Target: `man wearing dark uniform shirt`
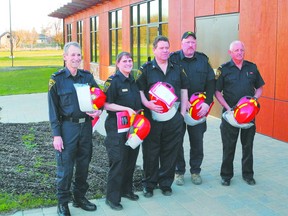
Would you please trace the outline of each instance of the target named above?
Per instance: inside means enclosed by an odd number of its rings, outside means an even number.
[[[223,107],[223,111],[230,111],[243,96],[250,96],[258,99],[262,94],[264,82],[259,72],[257,67],[254,63],[244,60],[245,50],[244,44],[240,41],[234,41],[230,44],[229,53],[232,60],[220,66],[217,71],[216,91],[215,94],[216,98]],[[245,182],[250,185],[255,185],[256,183],[254,178],[253,163],[253,143],[256,130],[255,121],[253,126],[247,129],[241,129],[230,125],[222,116],[222,120],[220,128],[223,147],[223,155],[220,175],[222,179],[221,184],[228,187],[234,174],[233,171],[233,163],[237,141],[240,132],[240,138],[242,146],[242,176]]]
[[[88,211],[96,211],[96,205],[88,201],[85,196],[89,186],[87,182],[88,170],[92,154],[92,126],[91,119],[100,115],[102,111],[98,110],[90,113],[81,112],[79,105],[76,91],[73,84],[79,83],[84,84],[89,84],[90,87],[98,87],[91,73],[87,71],[78,69],[82,59],[80,45],[76,42],[70,42],[64,45],[64,54],[65,68],[53,74],[50,79],[49,84],[48,100],[49,110],[49,117],[53,135],[53,146],[56,151],[57,169],[57,189],[58,207],[57,209],[58,215],[69,216],[70,212],[68,207],[68,203],[71,199],[70,187],[72,183],[73,170],[75,165],[75,179],[72,190],[73,196],[73,206],[81,208]]]
[[[139,87],[142,103],[145,107],[145,114],[151,124],[151,129],[149,134],[144,141],[142,145],[143,153],[143,166],[145,175],[143,180],[144,196],[148,198],[153,196],[153,191],[159,184],[159,187],[162,191],[163,195],[168,196],[172,194],[171,186],[174,180],[175,166],[178,150],[181,144],[182,139],[181,134],[183,123],[183,117],[185,113],[188,99],[187,93],[188,83],[187,77],[185,72],[179,65],[171,63],[168,59],[169,57],[169,48],[170,46],[168,38],[161,36],[155,38],[153,45],[154,60],[143,65],[138,71],[138,77],[137,82]],[[159,113],[163,113],[163,107],[155,104],[153,100],[149,100],[149,91],[152,86],[159,81],[167,83],[173,87],[176,95],[178,98],[176,103],[179,104],[181,100],[181,108],[179,108],[172,117],[163,121],[152,118],[151,112]]]
[[[215,90],[215,74],[209,63],[208,57],[204,54],[196,51],[197,44],[196,37],[195,33],[188,31],[183,34],[181,44],[182,50],[172,53],[170,57],[171,61],[181,65],[185,70],[189,79],[188,100],[192,94],[199,92],[205,93],[206,97],[205,102],[201,106],[199,113],[200,117],[204,117],[207,113],[209,109],[209,107],[213,101],[213,97]],[[190,146],[190,156],[189,160],[191,177],[192,183],[198,185],[202,183],[202,179],[200,175],[201,169],[201,165],[204,157],[203,146],[203,140],[207,127],[206,121],[192,126],[185,124],[183,128],[183,138],[186,131],[186,126],[188,131]],[[183,139],[182,144],[179,150],[177,159],[175,175],[175,183],[178,185],[184,185],[184,174],[186,170],[185,167],[186,166],[185,162],[183,146]]]

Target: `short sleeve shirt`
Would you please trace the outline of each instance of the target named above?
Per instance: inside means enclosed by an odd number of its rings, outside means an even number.
[[[106,97],[106,102],[110,103],[114,103],[120,105],[128,107],[136,111],[141,109],[142,107],[141,103],[141,99],[138,87],[136,84],[135,80],[131,74],[130,74],[128,78],[123,75],[120,71],[117,71],[116,73],[108,78],[104,85],[105,87],[105,91],[107,98]],[[107,111],[108,114],[115,114],[115,112],[111,111]]]
[[[208,57],[204,54],[199,52],[195,52],[193,57],[191,58],[186,58],[184,55],[182,50],[181,50],[172,54],[170,58],[172,62],[176,62],[179,64],[181,64],[187,74],[189,81],[189,96],[196,92],[205,92],[206,90],[206,84],[210,81],[215,79],[215,74],[209,63],[209,61]]]
[[[248,61],[244,61],[241,70],[237,67],[232,60],[222,65],[218,69],[218,73],[220,73],[219,77],[216,82],[216,90],[223,92],[223,96],[226,101],[230,107],[234,107],[240,99],[245,96],[254,96],[255,90],[259,88],[265,84],[265,83],[258,70],[257,66],[253,63]]]

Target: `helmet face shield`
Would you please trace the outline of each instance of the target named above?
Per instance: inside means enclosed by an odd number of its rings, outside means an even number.
[[[178,98],[175,94],[175,90],[174,90],[173,86],[168,83],[164,82],[158,82],[153,85],[149,91],[149,96],[150,100],[156,101],[153,103],[160,106],[163,108],[161,113],[157,112],[151,110],[153,120],[158,121],[166,121],[171,119],[176,114],[179,104],[180,103],[176,102]]]
[[[78,100],[79,104],[79,107],[82,112],[92,112],[101,108],[104,104],[106,100],[106,96],[104,92],[100,89],[95,87],[91,87],[87,84],[85,84],[75,83],[74,86],[76,90]]]

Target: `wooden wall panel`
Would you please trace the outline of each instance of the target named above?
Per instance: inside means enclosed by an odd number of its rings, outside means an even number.
[[[130,52],[130,19],[130,6],[126,6],[122,8],[122,21],[123,19],[122,26],[122,51],[125,51]]]
[[[181,31],[180,40],[182,36],[182,34],[186,31],[195,31],[195,0],[191,0],[189,1],[185,0],[181,0],[182,4],[181,5],[181,21],[180,19],[181,25]]]
[[[204,0],[206,1],[200,0],[195,0],[195,17],[202,16],[214,15],[214,0]]]
[[[272,99],[267,98],[263,97],[260,97],[259,101],[260,105],[260,110],[256,117],[256,129],[258,133],[264,134],[268,136],[272,136],[273,134],[273,125],[274,107],[274,100]],[[269,118],[268,116],[269,114]]]
[[[288,103],[286,102],[276,100],[275,103],[274,121],[273,136],[275,138],[283,141],[288,142],[288,129],[287,125],[288,107]],[[267,117],[268,119],[268,116]]]
[[[239,11],[239,1],[241,0],[215,0],[215,14],[219,14],[234,13],[238,13]]]
[[[182,9],[182,0],[178,1],[170,0],[169,3],[169,7],[168,26],[168,35],[170,43],[170,50],[171,52],[179,49],[180,48],[181,32],[181,27],[182,23],[181,23]],[[190,19],[188,19],[184,22],[189,22]],[[173,13],[170,12],[173,11]],[[172,42],[173,40],[173,44]]]
[[[288,102],[288,86],[287,88],[288,80],[288,66],[287,61],[288,39],[287,41],[288,35],[288,20],[287,16],[288,6],[288,0],[279,0],[278,3],[278,18],[277,39],[277,54],[276,69],[275,98],[280,100],[284,100]]]
[[[246,51],[246,59],[251,61],[257,64],[259,70],[263,77],[266,82],[264,89],[263,95],[270,98],[274,98],[275,89],[275,85],[276,45],[276,36],[277,20],[274,18],[277,17],[277,0],[259,0],[255,1],[245,0],[241,0],[240,9],[240,21],[239,38],[245,43]]]
[[[107,13],[101,13],[99,17],[99,32],[101,32],[101,34],[99,36],[99,42],[100,56],[99,56],[101,64],[99,69],[100,71],[100,79],[106,80],[107,79],[109,74],[108,73],[107,67],[109,66],[109,25],[109,14]]]

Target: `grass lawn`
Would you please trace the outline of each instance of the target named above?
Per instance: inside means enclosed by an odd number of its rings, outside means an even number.
[[[21,68],[16,68],[12,70],[10,69],[0,69],[0,96],[11,95],[21,94],[40,93],[48,91],[48,85],[49,79],[52,73],[57,71],[62,67],[19,67]]]
[[[14,55],[12,68],[12,60],[10,57],[10,52],[8,51],[0,52],[0,96],[8,95],[23,94],[48,92],[48,84],[51,74],[57,71],[63,67],[63,61],[62,50],[38,50],[36,51],[16,51],[12,54]]]
[[[13,66],[15,67],[32,66],[59,66],[63,65],[63,51],[61,50],[35,50],[31,51],[14,51],[13,54],[14,58],[13,59]],[[0,68],[3,67],[12,67],[12,58],[10,58],[10,52],[8,51],[1,51],[0,54]]]
[[[9,51],[0,51],[0,96],[20,94],[25,94],[47,92],[48,90],[48,84],[51,74],[63,67],[63,61],[62,50],[39,50],[35,51],[14,51],[13,66]],[[18,195],[14,194],[0,193],[0,213],[12,211],[13,209],[32,208],[39,207],[39,206],[55,204],[57,200],[48,200],[42,197],[36,197],[29,194],[24,194]]]

